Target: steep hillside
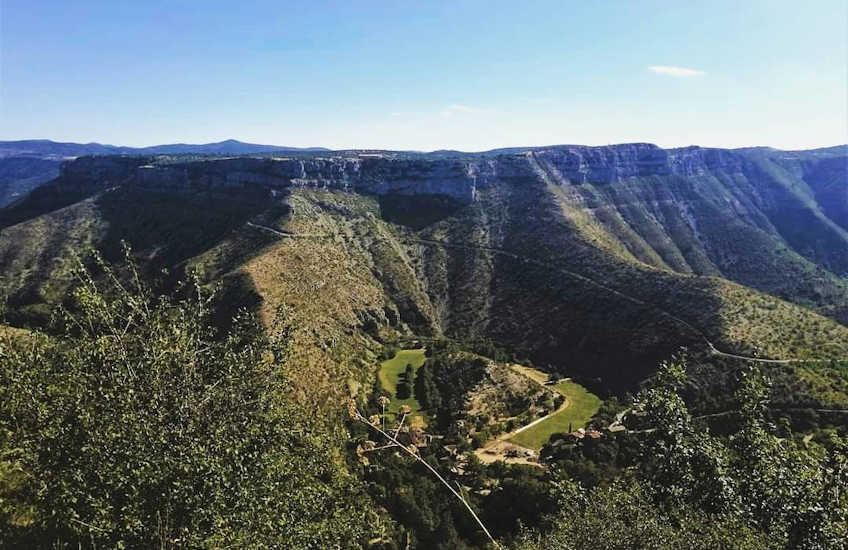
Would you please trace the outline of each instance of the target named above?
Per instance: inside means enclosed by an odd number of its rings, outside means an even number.
[[[200,144],[169,144],[138,148],[90,143],[86,144],[37,140],[0,141],[0,208],[4,208],[15,201],[25,198],[31,191],[58,176],[60,164],[65,160],[88,155],[226,155],[268,154],[285,152],[294,153],[307,153],[329,150],[322,148],[301,148],[245,143],[233,139],[214,143]]]
[[[35,188],[53,179],[59,175],[60,161],[56,160],[33,157],[22,156],[4,157],[0,156],[0,208],[4,208],[15,201],[23,198]]]
[[[0,241],[0,271],[9,297],[10,315],[21,322],[43,324],[49,313],[49,305],[59,302],[71,284],[68,265],[74,254],[84,254],[87,248],[99,249],[108,261],[120,261],[122,257],[122,240],[129,242],[144,265],[146,273],[152,277],[160,277],[159,270],[176,268],[228,236],[234,225],[241,226],[247,218],[269,207],[249,195],[233,195],[208,193],[183,196],[127,188],[108,191],[4,229]]]
[[[423,266],[435,302],[442,304],[444,330],[461,338],[487,337],[525,350],[537,360],[590,374],[615,372],[617,377],[636,379],[645,374],[645,367],[678,345],[703,346],[705,337],[720,348],[746,354],[761,352],[772,357],[804,357],[828,341],[843,339],[846,329],[819,316],[716,277],[694,277],[652,267],[641,262],[591,218],[562,199],[561,188],[532,180],[505,182],[480,193],[479,203],[422,232],[423,241],[415,244],[428,259]]]
[[[844,323],[848,318],[848,233],[824,212],[839,212],[838,179],[834,171],[820,167],[834,159],[803,163],[759,150],[743,154],[694,148],[668,152],[672,170],[630,167],[638,172],[628,178],[598,173],[590,160],[580,159],[585,171],[574,168],[571,154],[555,150],[533,153],[539,176],[562,190],[563,202],[600,226],[638,260],[649,265],[685,273],[720,276],[815,309]],[[841,184],[842,205],[845,199],[848,173],[842,172]],[[617,159],[612,171],[628,170],[629,162]],[[822,184],[822,170],[834,179]],[[822,202],[818,203],[812,185],[817,185]]]
[[[631,387],[678,347],[779,360],[839,357],[848,332],[844,324],[848,307],[848,245],[842,215],[848,180],[838,175],[845,151],[786,153],[769,150],[728,151],[693,148],[667,151],[645,144],[596,148],[570,146],[479,154],[319,153],[281,158],[86,157],[64,165],[61,177],[0,214],[0,267],[10,292],[10,318],[21,324],[41,322],[69,282],[62,282],[62,260],[89,243],[117,259],[120,240],[127,239],[152,276],[161,268],[200,267],[209,281],[221,281],[228,312],[237,306],[258,307],[269,327],[282,309],[283,325],[292,329],[301,392],[319,407],[370,386],[379,342],[398,333],[494,340],[539,364],[603,381],[612,390]]]

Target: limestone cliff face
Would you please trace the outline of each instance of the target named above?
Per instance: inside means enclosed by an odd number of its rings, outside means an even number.
[[[153,188],[195,189],[214,188],[241,188],[253,186],[262,186],[272,189],[291,187],[344,190],[377,195],[399,194],[404,195],[441,195],[450,197],[466,205],[475,200],[478,188],[487,186],[495,179],[506,179],[531,176],[532,172],[525,158],[519,154],[507,157],[476,159],[431,159],[424,155],[419,158],[384,158],[378,155],[353,156],[340,154],[335,156],[302,158],[237,158],[165,164],[138,164],[129,175],[136,185]]]
[[[184,162],[162,161],[154,157],[82,157],[65,165],[62,173],[66,184],[103,186],[108,182],[129,181],[142,187],[181,189],[237,188],[255,185],[271,188],[294,186],[335,189],[376,194],[421,194],[449,196],[463,203],[473,202],[479,189],[496,180],[535,178],[534,166],[540,163],[559,184],[614,183],[650,176],[697,176],[720,170],[727,173],[740,173],[748,161],[744,155],[734,151],[694,147],[666,150],[650,144],[625,144],[605,147],[561,146],[523,151],[495,152],[483,154],[457,154],[456,159],[432,155],[332,154],[299,158],[256,158],[244,157],[196,160]]]
[[[240,158],[204,161],[181,164],[153,165],[142,165],[135,168],[134,183],[144,187],[184,189],[225,188],[239,188],[257,186],[278,189],[294,186],[359,192],[378,195],[393,194],[421,194],[449,196],[463,203],[470,203],[475,199],[477,186],[493,175],[490,165],[478,166],[474,163],[457,161],[393,160],[377,158],[354,158],[339,156],[324,158],[296,159],[274,159]]]
[[[748,284],[762,279],[761,260],[786,247],[792,253],[775,263],[775,267],[791,262],[798,274],[820,266],[843,278],[848,272],[848,155],[844,147],[789,153],[765,148],[732,150],[691,147],[665,150],[651,144],[639,143],[600,147],[570,146],[500,150],[476,154],[458,153],[334,152],[274,157],[142,157],[122,156],[82,157],[64,165],[61,177],[42,194],[68,192],[76,197],[121,185],[180,192],[212,190],[246,190],[268,194],[291,188],[327,189],[382,196],[446,196],[461,205],[480,204],[480,194],[494,186],[503,186],[532,200],[544,200],[544,187],[556,188],[565,208],[606,230],[613,247],[622,246],[637,259],[652,266],[701,275],[724,275]],[[805,292],[820,304],[828,300],[812,283]],[[788,294],[782,282],[759,287],[781,295]],[[407,208],[417,208],[413,201],[398,213],[401,224]]]
[[[707,173],[711,170],[740,171],[743,163],[743,157],[731,151],[696,147],[666,150],[651,144],[642,143],[601,147],[563,146],[531,152],[536,158],[549,164],[558,176],[570,183],[614,183],[637,177],[678,175],[685,177]]]

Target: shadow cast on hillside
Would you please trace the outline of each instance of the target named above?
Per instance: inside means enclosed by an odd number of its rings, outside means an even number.
[[[380,208],[381,217],[388,222],[418,230],[454,215],[459,210],[465,206],[458,201],[450,197],[442,195],[410,195],[390,194],[378,196],[378,201]]]

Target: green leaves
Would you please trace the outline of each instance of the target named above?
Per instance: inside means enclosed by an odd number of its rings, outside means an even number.
[[[824,452],[811,452],[791,439],[779,439],[766,420],[770,384],[756,371],[742,371],[736,393],[738,428],[730,437],[721,437],[698,428],[678,392],[686,379],[685,360],[679,357],[661,366],[651,386],[638,394],[636,409],[646,429],[632,433],[631,437],[638,437],[640,451],[633,466],[619,478],[588,491],[568,481],[558,483],[562,512],[551,519],[551,531],[543,536],[528,534],[519,549],[702,548],[799,549],[818,550],[840,548],[847,536],[848,498],[843,488],[848,481],[848,444],[833,433]]]
[[[355,480],[343,474],[334,456],[342,442],[289,402],[282,367],[286,334],[275,333],[273,344],[250,315],[239,315],[230,333],[216,339],[208,321],[210,295],[194,280],[181,300],[153,296],[141,283],[131,264],[129,273],[117,274],[95,257],[96,278],[79,263],[76,273],[79,283],[72,300],[57,316],[58,337],[52,339],[39,335],[25,341],[0,337],[0,419],[1,449],[19,449],[14,465],[25,473],[14,488],[23,504],[33,507],[27,523],[13,525],[5,515],[0,544],[49,545],[56,541],[105,547],[204,546],[297,547],[355,547],[368,532],[355,503],[362,498]]]

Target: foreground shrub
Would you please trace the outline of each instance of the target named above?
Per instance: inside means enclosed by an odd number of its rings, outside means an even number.
[[[286,359],[286,336],[278,333],[269,339],[248,314],[239,316],[226,336],[215,335],[208,322],[209,298],[197,284],[187,285],[178,301],[151,295],[132,268],[121,277],[101,263],[97,278],[80,265],[76,273],[79,285],[57,319],[57,335],[0,336],[0,445],[7,465],[19,473],[16,484],[7,484],[3,502],[18,504],[18,511],[0,516],[0,546],[144,547],[171,548],[220,547],[357,548],[365,535],[358,488],[339,465],[337,435],[321,428],[290,402],[282,367]]]

